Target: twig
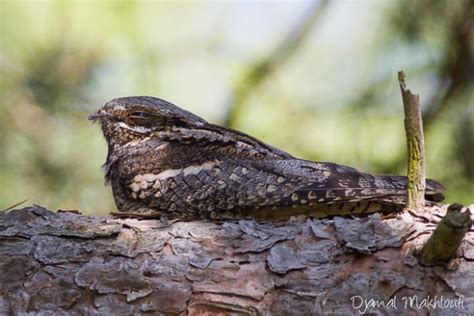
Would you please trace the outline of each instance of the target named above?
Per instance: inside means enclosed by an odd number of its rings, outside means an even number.
[[[469,208],[465,212],[461,212],[463,206],[456,203],[451,205],[450,205],[445,216],[438,224],[436,229],[421,250],[419,255],[421,264],[426,265],[445,264],[456,255],[458,249],[465,235],[469,230],[472,224],[471,215]]]
[[[425,199],[424,199],[426,183],[425,174],[425,154],[423,128],[419,96],[412,94],[410,90],[406,88],[405,81],[405,75],[403,71],[397,73],[403,100],[405,120],[405,128],[407,140],[408,154],[408,169],[407,198],[406,207],[410,209],[420,210],[424,207]]]
[[[26,199],[13,205],[1,211],[5,212],[10,210],[28,201],[28,199]]]

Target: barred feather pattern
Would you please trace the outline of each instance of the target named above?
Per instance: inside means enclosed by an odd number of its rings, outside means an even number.
[[[303,213],[317,217],[384,211],[398,211],[403,207],[406,193],[406,177],[389,175],[371,175],[343,165],[302,160],[240,132],[212,124],[163,100],[150,97],[127,97],[110,101],[90,118],[100,122],[110,149],[105,166],[106,178],[111,185],[118,210],[124,214],[145,217],[161,217],[186,219],[201,218],[219,219],[252,217],[269,219],[282,218]],[[435,201],[442,199],[443,186],[436,181],[427,180],[426,198]]]

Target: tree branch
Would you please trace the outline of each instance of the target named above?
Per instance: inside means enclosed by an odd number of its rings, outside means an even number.
[[[157,220],[120,219],[100,216],[84,216],[72,213],[54,213],[38,206],[0,213],[0,315],[76,315],[136,315],[147,314],[184,315],[216,314],[229,315],[298,315],[357,314],[367,308],[368,313],[387,314],[434,313],[433,306],[406,306],[403,299],[415,297],[419,301],[437,296],[452,303],[441,312],[455,315],[467,314],[474,309],[474,292],[472,281],[474,274],[474,232],[467,233],[457,271],[445,271],[436,267],[421,267],[410,253],[433,228],[429,220],[406,213],[383,221],[377,213],[360,219],[336,217],[332,219],[317,220],[301,216],[287,221],[260,223],[251,220],[229,221],[221,224],[205,221],[178,222],[165,224]],[[397,299],[395,308],[361,304],[361,300],[386,302]],[[426,211],[437,216],[442,215],[444,208],[437,206]]]

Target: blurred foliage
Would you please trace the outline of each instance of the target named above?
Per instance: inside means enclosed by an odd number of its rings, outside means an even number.
[[[219,3],[215,2],[107,1],[102,2],[2,0],[0,8],[0,210],[25,199],[51,208],[78,209],[85,213],[105,213],[114,209],[110,188],[104,186],[100,165],[105,161],[106,146],[98,127],[87,122],[87,115],[112,98],[129,95],[152,95],[169,100],[215,123],[231,122],[232,126],[254,135],[299,157],[347,164],[371,172],[405,173],[405,145],[401,99],[396,80],[396,72],[402,68],[407,74],[407,86],[421,96],[425,116],[428,176],[442,181],[448,188],[448,202],[472,203],[474,195],[473,156],[474,136],[474,39],[473,2],[468,0],[450,1],[423,0],[409,1],[346,1],[281,3],[251,2]],[[298,36],[298,25],[312,25]],[[251,82],[251,73],[258,73],[258,84]],[[315,20],[310,23],[303,23],[308,16]]]
[[[460,122],[456,125],[454,133],[454,139],[458,141],[453,142],[453,160],[457,162],[463,169],[462,172],[465,177],[470,180],[474,182],[474,108],[472,107],[465,111],[464,115],[460,118]]]

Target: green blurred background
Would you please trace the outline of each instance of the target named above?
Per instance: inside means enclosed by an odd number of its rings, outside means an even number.
[[[0,0],[0,210],[24,200],[54,209],[78,209],[88,214],[106,213],[115,209],[110,188],[104,186],[103,174],[100,168],[106,157],[106,145],[98,126],[87,121],[87,115],[112,98],[133,95],[149,95],[166,99],[211,121],[242,130],[302,158],[347,164],[369,172],[405,174],[406,155],[402,103],[396,76],[398,70],[406,71],[408,87],[420,95],[424,113],[428,176],[440,180],[448,187],[447,202],[470,203],[474,202],[474,2],[469,0],[445,1],[426,0],[406,1],[338,1],[294,2],[244,1],[226,2],[194,1],[10,1]]]

